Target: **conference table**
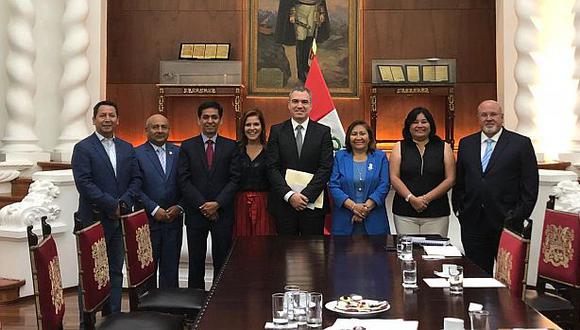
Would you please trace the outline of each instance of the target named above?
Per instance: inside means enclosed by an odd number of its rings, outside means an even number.
[[[321,292],[325,303],[343,295],[356,293],[366,298],[386,299],[390,304],[390,309],[372,318],[418,320],[420,329],[442,329],[444,316],[464,319],[466,328],[470,325],[467,309],[470,302],[481,303],[490,313],[490,329],[507,328],[545,328],[560,329],[557,325],[526,305],[517,297],[512,296],[507,288],[464,288],[463,295],[450,295],[447,289],[429,287],[421,278],[434,277],[433,270],[441,270],[442,263],[453,263],[464,266],[465,277],[490,277],[465,257],[441,260],[423,260],[421,256],[424,252],[421,247],[415,247],[413,253],[417,262],[418,280],[418,290],[407,290],[402,287],[401,263],[392,247],[393,236],[333,237],[257,237],[236,239],[224,267],[218,276],[195,323],[195,329],[263,329],[266,321],[271,321],[271,294],[284,291],[284,286],[288,284],[299,285],[302,290]],[[331,326],[342,315],[323,309],[323,328]]]

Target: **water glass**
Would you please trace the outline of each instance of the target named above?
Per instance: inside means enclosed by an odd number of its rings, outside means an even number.
[[[293,321],[294,319],[294,306],[291,300],[293,291],[294,292],[300,291],[300,287],[297,285],[293,285],[291,284],[284,287],[285,295],[284,305],[286,309],[289,321]]]
[[[308,304],[307,315],[307,327],[322,327],[322,313],[323,297],[321,293],[316,292],[307,293],[309,294],[307,300]]]
[[[307,298],[307,292],[303,291],[291,291],[290,296],[291,296],[290,301],[288,306],[288,310],[292,309],[293,319],[298,325],[303,325],[307,323],[307,309],[308,305]]]
[[[413,253],[412,255],[413,249],[413,245],[412,241],[408,240],[404,240],[402,243],[402,249],[400,259],[405,260],[412,260],[413,258]]]
[[[274,324],[279,325],[288,323],[288,316],[285,304],[285,293],[273,293],[272,296],[272,320]]]
[[[488,330],[490,329],[489,320],[489,311],[481,310],[477,310],[479,311],[470,311],[469,314],[471,325],[471,329],[474,330]]]
[[[397,255],[400,259],[403,249],[403,241],[408,240],[408,238],[404,235],[397,235],[397,245],[396,243],[397,249]]]
[[[449,291],[450,293],[455,295],[462,294],[463,292],[463,267],[458,265],[456,267],[449,269],[449,275],[448,279],[449,285]]]
[[[417,270],[416,261],[412,260],[406,260],[402,262],[402,269],[403,287],[408,288],[413,288],[417,287]]]

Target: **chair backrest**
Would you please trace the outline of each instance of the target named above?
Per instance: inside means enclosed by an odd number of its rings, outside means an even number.
[[[155,274],[155,265],[152,248],[150,233],[149,221],[144,209],[130,214],[122,216],[122,224],[125,247],[125,253],[128,283],[129,287],[135,287],[140,285],[149,279]]]
[[[83,313],[91,313],[97,311],[109,297],[111,290],[111,285],[109,273],[109,266],[104,231],[100,222],[96,222],[83,229],[76,228],[75,232],[77,244],[79,273],[79,284],[82,294],[81,294]],[[79,223],[79,219],[75,219],[76,223]]]
[[[32,231],[33,226],[28,226],[27,229],[30,253],[31,265],[38,325],[39,329],[62,329],[65,309],[65,305],[59,259],[56,243],[49,230],[47,235],[44,227],[45,235],[39,244],[38,238]],[[43,226],[49,226],[44,221]]]
[[[529,249],[529,239],[526,239],[508,229],[504,229],[501,235],[496,262],[496,267],[495,278],[507,286],[512,294],[523,299],[524,289],[526,278]]]
[[[580,239],[577,237],[580,232],[580,214],[563,212],[547,209],[545,213],[538,270],[538,276],[553,281],[579,288],[580,286]]]

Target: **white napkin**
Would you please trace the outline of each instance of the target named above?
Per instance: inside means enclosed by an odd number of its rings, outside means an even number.
[[[505,285],[498,281],[492,278],[463,278],[463,288],[486,288],[505,287]],[[449,287],[448,279],[442,278],[423,278],[424,282],[430,287],[435,288],[444,288]]]
[[[397,329],[400,330],[416,330],[418,327],[418,321],[408,321],[401,319],[350,319],[338,318],[335,322],[331,327],[327,328],[327,330],[344,329],[351,329],[356,326],[361,326],[369,330]]]
[[[428,255],[438,255],[448,257],[461,257],[462,255],[460,251],[454,246],[450,245],[448,246],[423,246],[423,247],[425,251]]]

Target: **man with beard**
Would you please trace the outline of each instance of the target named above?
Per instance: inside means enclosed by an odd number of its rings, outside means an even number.
[[[497,253],[501,232],[504,226],[518,231],[522,229],[524,220],[529,217],[537,200],[539,179],[536,156],[530,139],[517,133],[509,131],[503,127],[504,114],[498,102],[491,100],[485,100],[478,106],[477,113],[481,131],[460,139],[457,159],[456,182],[452,195],[453,208],[460,221],[462,242],[467,256],[489,274],[493,273],[494,259]]]

